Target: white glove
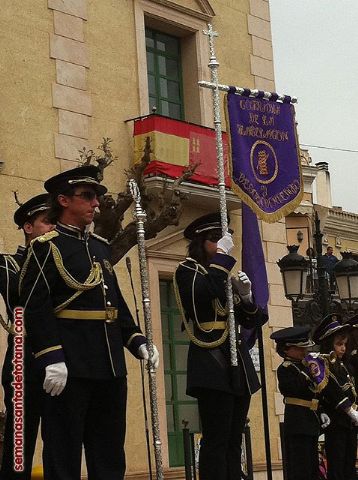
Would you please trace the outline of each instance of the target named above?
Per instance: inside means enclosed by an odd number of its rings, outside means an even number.
[[[238,293],[244,303],[252,303],[252,299],[251,282],[248,276],[244,272],[240,271],[238,272],[238,276],[237,278],[233,277],[231,279],[233,287],[236,293]]]
[[[324,429],[330,425],[331,421],[330,422],[330,417],[326,414],[325,413],[321,413],[320,416],[321,424],[321,428]]]
[[[68,373],[66,365],[64,362],[59,362],[54,364],[48,365],[45,369],[46,373],[44,382],[43,387],[46,392],[51,394],[51,396],[56,396],[61,394],[66,385]]]
[[[231,252],[234,246],[233,239],[232,241],[232,236],[228,231],[223,237],[218,240],[217,245],[217,249],[221,249],[219,250],[223,251],[218,253],[224,253],[228,255],[230,255]]]
[[[153,366],[155,370],[157,370],[159,366],[159,353],[155,345],[153,345],[153,355],[151,359],[151,363]],[[149,353],[146,344],[142,344],[138,349],[138,356],[147,361],[149,360]]]
[[[351,419],[353,424],[356,426],[358,426],[358,412],[356,411],[351,407],[346,411],[346,412]]]

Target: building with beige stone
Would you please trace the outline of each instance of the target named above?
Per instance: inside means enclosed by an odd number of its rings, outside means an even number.
[[[1,84],[0,137],[0,251],[12,253],[23,240],[11,221],[15,207],[13,192],[17,190],[20,201],[42,192],[44,179],[77,165],[80,148],[97,148],[103,136],[112,138],[114,152],[119,158],[105,176],[105,182],[112,194],[124,190],[126,181],[123,171],[131,165],[135,156],[132,119],[150,114],[154,106],[158,114],[202,127],[213,127],[211,92],[198,87],[198,80],[210,80],[207,37],[202,34],[209,21],[220,34],[216,42],[221,83],[275,91],[274,83],[269,4],[266,0],[90,0],[3,0],[0,17]],[[150,283],[154,339],[162,357],[157,377],[160,420],[165,478],[184,479],[182,436],[182,421],[187,420],[192,431],[200,431],[196,403],[185,395],[185,361],[188,341],[180,331],[180,320],[172,289],[172,276],[177,264],[186,256],[186,243],[183,237],[183,228],[196,217],[217,208],[217,189],[191,183],[184,185],[188,195],[187,205],[178,226],[168,228],[147,243],[147,258]],[[286,253],[287,239],[308,225],[306,215],[312,207],[312,181],[319,176],[319,168],[304,164],[305,197],[296,214],[275,224],[260,224],[270,289],[269,322],[264,329],[272,462],[275,478],[282,478],[279,424],[283,401],[277,391],[275,371],[278,360],[268,336],[272,331],[292,324],[291,305],[284,297],[281,275],[275,262]],[[126,451],[128,480],[148,478],[139,364],[128,355],[129,394]],[[265,478],[265,461],[260,392],[252,400],[250,415],[255,479]],[[355,241],[354,225],[358,217],[331,208],[327,223],[327,239],[337,247],[338,237],[343,248],[356,248],[350,243]],[[197,139],[177,143],[170,149],[161,136],[155,135],[157,161],[183,165],[186,149],[200,148]],[[235,231],[236,255],[240,258],[241,209],[239,200],[228,194],[232,225]],[[125,262],[121,261],[116,268],[123,293],[133,311],[134,307]],[[137,299],[140,294],[136,249],[130,251],[135,277]],[[159,175],[148,179],[149,188],[160,188],[163,180]],[[41,440],[36,450],[35,465],[41,466]],[[347,223],[352,226],[350,235],[337,234]],[[4,353],[6,342],[5,333],[1,332],[1,352]]]

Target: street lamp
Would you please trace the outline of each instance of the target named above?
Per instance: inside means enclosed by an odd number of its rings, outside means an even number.
[[[312,286],[312,295],[306,294],[306,281],[309,262],[301,255],[297,253],[299,246],[295,245],[288,246],[289,253],[277,262],[281,272],[284,288],[286,298],[292,301],[293,311],[294,317],[297,323],[314,325],[319,323],[326,314],[335,312],[345,314],[349,316],[352,312],[354,302],[358,302],[358,262],[352,258],[352,254],[348,253],[342,253],[343,259],[336,264],[334,269],[338,290],[338,297],[328,290],[328,276],[322,252],[322,239],[323,235],[320,229],[320,221],[317,212],[315,212],[315,233],[314,231],[316,257],[317,261],[317,283]]]
[[[300,299],[303,298],[306,288],[307,269],[308,263],[306,259],[301,255],[297,253],[299,246],[297,245],[287,246],[289,253],[277,262],[282,275],[285,294],[286,298],[290,299],[291,301],[296,302]]]
[[[340,299],[351,307],[353,302],[358,301],[358,262],[353,259],[351,252],[342,252],[343,259],[336,263],[334,269],[337,286]]]

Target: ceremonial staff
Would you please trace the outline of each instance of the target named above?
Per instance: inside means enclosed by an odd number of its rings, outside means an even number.
[[[149,388],[150,398],[151,414],[152,430],[154,447],[156,470],[156,479],[160,480],[164,479],[163,472],[161,446],[158,409],[156,378],[155,370],[151,360],[153,356],[153,341],[151,317],[151,312],[149,294],[149,282],[146,262],[145,245],[145,237],[144,222],[146,218],[146,214],[141,205],[141,198],[138,186],[132,178],[129,182],[129,188],[132,196],[135,203],[134,216],[136,222],[137,232],[137,238],[139,259],[143,308],[144,314],[145,330],[147,341],[147,347],[149,355],[148,366]]]
[[[150,480],[152,480],[152,467],[150,446],[149,437],[148,417],[147,410],[146,398],[144,376],[144,369],[143,362],[141,359],[140,364],[141,375],[142,393],[143,409],[144,413],[145,429],[147,453],[149,472],[149,476]],[[141,330],[141,327],[139,315],[139,311],[133,283],[132,272],[131,261],[130,257],[126,257],[126,263],[127,269],[130,279],[131,287],[134,300],[136,315],[136,319],[137,325]]]
[[[210,59],[208,66],[211,72],[211,82],[213,86],[212,91],[214,119],[216,138],[217,165],[218,169],[218,181],[220,204],[220,211],[222,230],[224,236],[228,231],[228,219],[226,201],[224,162],[222,132],[222,128],[220,110],[220,98],[218,78],[218,70],[219,64],[216,58],[214,46],[214,37],[218,35],[213,29],[211,24],[208,24],[208,30],[203,33],[209,37]],[[233,299],[232,285],[230,281],[227,284],[227,297],[228,319],[229,329],[230,351],[231,364],[234,368],[238,366],[237,351],[237,345]],[[240,333],[240,327],[238,326],[238,333]]]

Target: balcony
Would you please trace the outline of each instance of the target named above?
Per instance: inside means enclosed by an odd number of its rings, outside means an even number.
[[[134,162],[139,162],[142,157],[147,136],[151,139],[151,160],[144,173],[147,187],[150,191],[162,190],[164,182],[170,185],[181,176],[185,167],[196,164],[198,165],[193,176],[181,184],[181,190],[188,195],[188,201],[199,207],[219,208],[219,198],[216,151],[215,130],[187,122],[176,120],[156,114],[152,114],[134,120]],[[228,150],[228,135],[223,132],[225,181],[227,197],[227,206],[229,210],[239,209],[241,203],[237,196],[230,189],[231,182],[229,173]]]

